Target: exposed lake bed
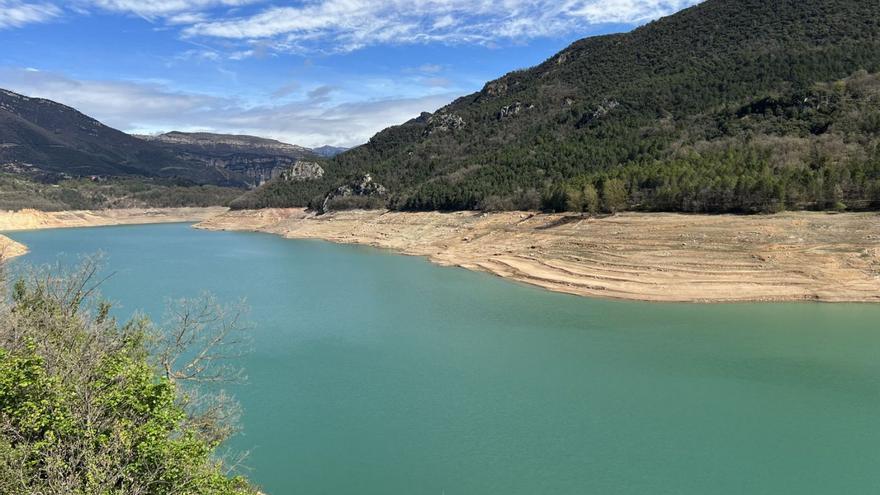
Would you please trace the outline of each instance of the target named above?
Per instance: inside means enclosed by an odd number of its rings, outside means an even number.
[[[449,212],[346,211],[320,215],[301,209],[230,210],[215,208],[167,208],[58,212],[0,212],[0,232],[40,229],[196,222],[195,228],[217,231],[265,232],[296,239],[314,239],[384,248],[403,254],[423,256],[438,264],[481,271],[559,292],[590,297],[657,302],[739,302],[762,301],[880,302],[880,215],[869,213],[832,214],[813,212],[796,212],[759,216],[634,213],[594,217],[570,214]],[[28,247],[0,235],[0,253],[8,259],[25,253]]]
[[[17,232],[9,235],[32,249],[19,263],[74,262],[81,253],[106,252],[109,271],[119,272],[105,285],[104,294],[118,303],[121,316],[139,309],[161,321],[165,300],[210,290],[226,301],[248,298],[256,331],[253,351],[244,362],[250,383],[233,391],[244,407],[243,432],[233,448],[252,451],[249,476],[269,493],[708,493],[870,493],[880,484],[877,417],[880,412],[880,307],[874,305],[752,304],[722,305],[651,304],[590,299],[552,293],[466,270],[438,267],[420,258],[404,257],[365,247],[337,245],[314,240],[290,240],[265,234],[201,231],[179,224]]]
[[[196,227],[212,230],[238,230],[268,232],[290,238],[318,239],[386,248],[405,254],[425,256],[436,263],[483,271],[558,292],[594,297],[661,302],[823,301],[828,302],[880,302],[880,215],[872,213],[831,214],[814,212],[795,212],[759,216],[634,213],[594,217],[573,214],[435,212],[342,211],[319,216],[301,209],[233,211],[204,220]]]

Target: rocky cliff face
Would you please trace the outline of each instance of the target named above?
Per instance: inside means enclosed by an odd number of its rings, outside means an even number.
[[[298,163],[295,158],[283,156],[264,156],[252,154],[233,154],[218,156],[186,152],[180,152],[177,157],[193,162],[201,163],[203,167],[221,170],[243,177],[247,183],[253,186],[259,186],[280,175],[286,170]]]
[[[321,179],[324,175],[325,171],[317,162],[300,161],[280,173],[280,177],[284,180],[290,182],[313,180]]]
[[[190,162],[199,163],[206,168],[220,170],[243,179],[253,187],[260,186],[294,169],[301,172],[292,172],[294,176],[301,173],[305,176],[318,174],[313,166],[318,156],[308,148],[269,139],[243,135],[225,135],[221,134],[172,132],[155,136],[137,136],[143,139],[157,145],[174,153],[180,158]],[[319,177],[323,175],[323,170],[319,165],[320,173]]]
[[[424,133],[424,136],[430,136],[436,133],[448,132],[463,128],[466,124],[463,118],[459,115],[448,113],[437,113],[428,118],[427,123],[428,125]]]
[[[175,131],[153,136],[137,136],[142,139],[178,149],[185,149],[192,152],[214,153],[218,154],[239,153],[258,153],[299,158],[311,157],[315,155],[314,151],[301,146],[285,143],[275,140],[245,135],[235,135],[204,133],[187,133]]]

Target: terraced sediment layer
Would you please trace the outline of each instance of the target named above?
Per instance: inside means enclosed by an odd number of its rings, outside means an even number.
[[[292,238],[316,238],[335,242],[365,244],[428,257],[434,262],[479,270],[565,293],[634,300],[708,302],[759,301],[794,301],[798,300],[880,302],[880,214],[788,213],[770,216],[715,216],[631,213],[599,218],[519,212],[488,214],[473,212],[441,213],[410,213],[379,211],[355,211],[316,216],[299,209],[251,211],[232,211],[200,223],[199,228],[219,230],[248,230],[268,232]]]

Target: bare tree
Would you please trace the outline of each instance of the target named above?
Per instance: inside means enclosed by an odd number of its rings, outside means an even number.
[[[241,369],[234,364],[249,348],[250,327],[242,321],[246,310],[244,304],[225,306],[218,304],[214,296],[207,293],[193,299],[181,299],[169,305],[168,316],[164,328],[158,332],[154,353],[167,379],[177,383],[195,382],[200,383],[233,383],[245,379]]]

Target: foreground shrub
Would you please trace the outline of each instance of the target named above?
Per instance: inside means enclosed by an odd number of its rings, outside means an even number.
[[[10,294],[0,302],[0,493],[12,495],[43,494],[120,495],[124,494],[187,495],[256,494],[244,478],[229,475],[229,464],[215,456],[215,451],[232,432],[234,405],[222,396],[201,394],[198,382],[225,380],[233,376],[219,358],[240,345],[238,314],[221,311],[208,297],[179,305],[173,327],[158,330],[142,317],[120,324],[110,314],[110,305],[95,298],[97,265],[90,261],[80,270],[70,274],[32,276],[16,282]]]

